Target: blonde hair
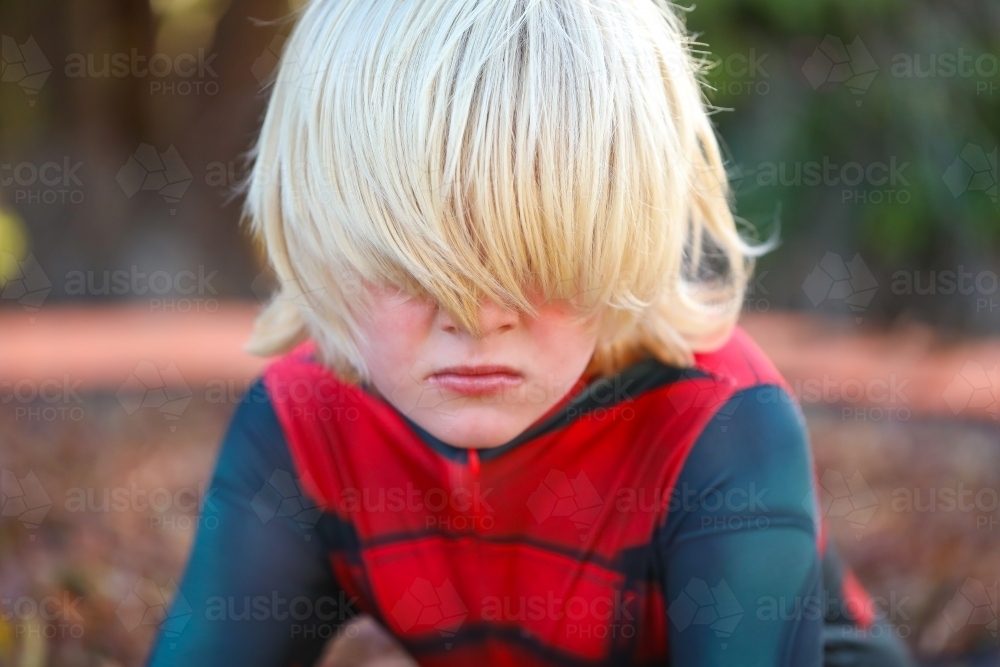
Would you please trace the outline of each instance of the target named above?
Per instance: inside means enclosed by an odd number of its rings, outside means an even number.
[[[247,183],[246,211],[279,279],[280,290],[258,319],[247,350],[263,356],[279,353],[308,338],[314,339],[325,363],[349,380],[369,379],[357,343],[365,282],[402,285],[433,299],[478,337],[478,306],[483,296],[532,316],[531,288],[551,297],[573,299],[584,314],[600,314],[601,337],[588,369],[608,376],[647,352],[672,365],[692,365],[694,351],[714,349],[728,338],[739,314],[752,257],[761,251],[740,236],[731,211],[725,168],[708,114],[693,44],[673,7],[661,0],[310,0],[284,47]]]

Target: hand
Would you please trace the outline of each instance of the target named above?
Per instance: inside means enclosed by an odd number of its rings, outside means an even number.
[[[418,663],[408,655],[396,639],[381,625],[368,615],[361,615],[342,627],[337,636],[327,644],[324,654],[317,664],[318,667],[418,667]]]

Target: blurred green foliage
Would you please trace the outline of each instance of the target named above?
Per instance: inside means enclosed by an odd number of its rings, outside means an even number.
[[[1000,294],[897,294],[889,287],[900,270],[925,280],[934,272],[1000,273],[1000,210],[997,203],[997,147],[1000,142],[1000,3],[992,0],[707,0],[683,10],[689,27],[706,47],[708,94],[728,157],[737,211],[766,238],[780,224],[781,245],[758,262],[758,279],[747,309],[821,309],[858,316],[841,298],[815,298],[803,286],[823,257],[860,258],[879,287],[862,314],[869,322],[916,318],[961,331],[1000,331]],[[230,183],[217,184],[205,175],[220,167],[233,174],[257,128],[266,98],[256,66],[275,56],[289,25],[278,21],[302,0],[41,0],[35,3],[0,3],[5,68],[0,87],[0,157],[6,163],[82,162],[84,201],[79,205],[37,203],[6,185],[0,195],[23,219],[32,250],[47,273],[60,277],[70,270],[126,266],[151,260],[145,254],[152,243],[173,247],[171,270],[184,270],[191,261],[208,262],[220,270],[222,295],[250,297],[259,270],[239,224],[237,205],[223,206]],[[219,95],[155,95],[148,77],[72,77],[65,75],[67,57],[113,53],[195,53],[202,48],[214,58]],[[125,198],[115,182],[117,171],[141,143],[176,147],[195,178],[176,215],[165,221],[154,197]],[[27,39],[35,40],[52,71],[40,89],[29,96],[11,62],[27,54]],[[51,299],[68,298],[57,280]]]
[[[728,150],[738,213],[764,231],[780,220],[782,246],[759,262],[772,304],[810,307],[800,288],[802,277],[828,251],[849,258],[859,252],[879,282],[887,286],[894,271],[997,270],[1000,253],[1000,211],[997,204],[997,146],[1000,139],[1000,4],[986,1],[874,0],[862,3],[839,0],[715,0],[697,4],[687,15],[688,26],[707,47],[712,65],[707,75],[710,102],[722,109],[713,116]],[[869,316],[886,321],[905,314],[975,330],[996,329],[996,314],[976,312],[976,304],[928,299],[917,301],[882,289],[869,308]],[[882,184],[878,165],[857,184],[844,185],[839,176],[855,177],[854,163],[866,170],[877,162],[890,167],[894,160],[899,178]],[[830,45],[846,50],[846,76],[873,70],[871,81],[839,77]],[[795,169],[824,163],[839,166],[813,183]],[[862,62],[865,50],[872,60],[866,68]]]

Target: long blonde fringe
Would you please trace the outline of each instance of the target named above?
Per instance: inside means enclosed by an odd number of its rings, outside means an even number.
[[[584,313],[601,312],[602,336],[588,370],[610,375],[648,351],[670,365],[691,366],[696,351],[714,349],[727,339],[737,319],[753,257],[764,250],[740,237],[731,211],[726,173],[702,89],[699,59],[674,7],[663,0],[310,0],[285,45],[247,183],[246,212],[279,280],[280,290],[258,319],[247,350],[260,355],[278,354],[311,336],[327,364],[349,380],[368,379],[357,343],[363,281],[390,281],[430,296],[477,336],[478,301],[483,295],[532,315],[527,289],[539,287],[552,297],[577,299]]]

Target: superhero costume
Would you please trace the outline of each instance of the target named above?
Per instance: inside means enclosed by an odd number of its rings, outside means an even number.
[[[309,343],[272,363],[239,405],[225,437],[189,564],[149,661],[151,667],[217,664],[312,665],[338,626],[359,612],[369,613],[393,633],[421,665],[822,665],[906,665],[902,649],[875,615],[870,598],[826,543],[803,416],[786,382],[740,328],[721,350],[697,356],[694,368],[678,369],[646,356],[610,378],[583,377],[563,399],[517,438],[494,449],[469,450],[452,447],[426,432],[367,386],[347,385],[315,360]]]

